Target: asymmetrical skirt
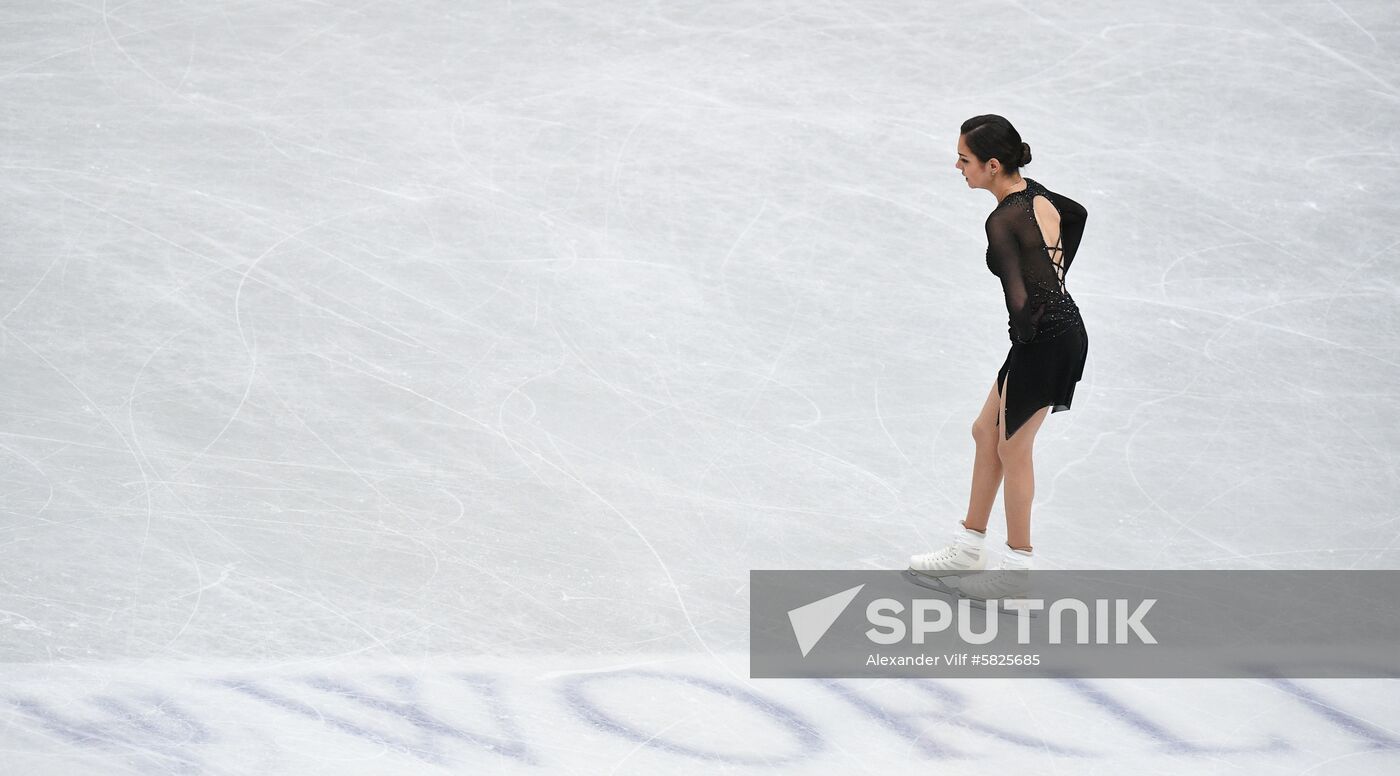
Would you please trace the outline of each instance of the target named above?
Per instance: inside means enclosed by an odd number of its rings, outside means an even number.
[[[1069,330],[1044,342],[1013,343],[997,377],[998,395],[1005,395],[1007,438],[1014,436],[1015,432],[1040,409],[1050,405],[1054,413],[1070,409],[1076,385],[1082,377],[1088,350],[1087,332],[1082,321]]]

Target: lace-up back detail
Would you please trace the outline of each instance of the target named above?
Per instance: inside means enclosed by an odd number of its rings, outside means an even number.
[[[1039,194],[1033,197],[1032,204],[1033,212],[1042,235],[1042,243],[1045,244],[1046,256],[1056,271],[1059,292],[1063,294],[1068,293],[1065,284],[1066,266],[1064,260],[1063,236],[1060,225],[1061,217],[1048,198]],[[1050,239],[1049,235],[1053,235],[1055,243],[1053,247],[1048,245]],[[1045,225],[1050,221],[1050,229]]]
[[[1049,190],[1032,179],[1025,178],[1026,188],[1006,196],[987,219],[986,227],[988,239],[987,262],[989,269],[1001,279],[1009,315],[1008,332],[1012,342],[1027,343],[1051,339],[1082,323],[1078,308],[1067,289],[1066,277],[1082,237],[1087,211],[1076,202]]]
[[[1063,262],[1063,249],[1059,240],[1056,247],[1047,249],[1047,253],[1050,254],[1050,258],[1056,269],[1060,284],[1060,290],[1062,294],[1067,293],[1065,286],[1065,280],[1066,268]],[[1058,255],[1055,255],[1057,251]]]

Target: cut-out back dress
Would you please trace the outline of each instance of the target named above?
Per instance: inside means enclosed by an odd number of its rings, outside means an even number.
[[[1088,352],[1088,337],[1077,305],[1068,292],[1064,279],[1079,248],[1088,211],[1080,204],[1025,177],[1026,188],[1007,195],[987,218],[987,266],[1001,281],[1009,316],[1008,331],[1012,346],[997,376],[997,394],[1006,396],[1005,438],[1010,438],[1037,410],[1050,405],[1053,413],[1070,409],[1076,383],[1081,379]]]

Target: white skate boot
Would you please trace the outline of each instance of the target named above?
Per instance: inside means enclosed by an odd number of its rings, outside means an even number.
[[[985,534],[969,529],[964,526],[954,532],[952,543],[939,550],[923,554],[911,556],[909,570],[924,576],[936,578],[972,573],[984,569],[987,563],[985,543]]]
[[[1002,559],[993,569],[969,575],[960,580],[959,591],[962,596],[981,602],[992,599],[1017,599],[1030,597],[1029,573],[1033,564],[1031,552],[1023,550],[1013,550],[1008,546],[1003,553]]]

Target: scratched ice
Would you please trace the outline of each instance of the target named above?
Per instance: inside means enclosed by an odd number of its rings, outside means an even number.
[[[0,5],[0,735],[7,773],[847,773],[914,767],[1037,768],[1040,773],[1390,773],[1400,766],[1400,706],[1393,681],[759,681],[746,678],[748,569],[892,568],[941,541],[964,513],[973,444],[968,430],[1008,346],[1000,288],[982,263],[988,192],[968,189],[954,167],[958,124],[982,112],[1010,116],[1036,155],[1024,173],[1086,204],[1091,218],[1070,284],[1093,341],[1073,410],[1049,417],[1038,438],[1035,543],[1041,568],[1397,568],[1400,246],[1400,19],[1392,2],[1274,3],[623,2],[10,2]]]

